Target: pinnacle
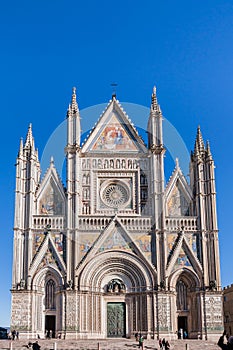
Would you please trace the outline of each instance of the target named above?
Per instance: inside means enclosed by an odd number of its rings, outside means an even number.
[[[68,107],[67,113],[67,117],[69,117],[71,115],[77,114],[79,111],[77,100],[76,91],[76,87],[73,87],[72,90],[72,97],[71,102]]]
[[[34,142],[32,134],[32,124],[30,123],[29,125],[27,134],[25,143],[25,147],[29,147],[33,146],[34,148]]]
[[[206,146],[206,155],[209,160],[212,160],[212,154],[210,148],[210,144],[208,140],[207,139]]]
[[[197,133],[195,141],[194,153],[195,155],[199,154],[203,154],[205,149],[204,143],[200,127],[200,124],[197,129]]]
[[[23,154],[23,138],[21,138],[20,141],[19,153],[18,154],[19,156]]]
[[[160,107],[158,104],[157,97],[156,91],[157,92],[156,86],[154,86],[153,89],[151,100],[151,111],[154,111],[161,112]]]

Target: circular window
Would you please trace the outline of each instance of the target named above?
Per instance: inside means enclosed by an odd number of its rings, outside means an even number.
[[[118,183],[111,182],[106,186],[102,189],[101,194],[102,201],[108,206],[117,208],[125,206],[128,203],[129,199],[129,190],[125,184],[117,182]]]

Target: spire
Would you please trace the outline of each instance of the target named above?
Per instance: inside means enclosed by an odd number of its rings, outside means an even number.
[[[27,148],[31,148],[29,147],[34,146],[34,142],[32,134],[32,124],[30,123],[29,125],[27,134],[25,143],[24,147]]]
[[[161,152],[163,149],[163,140],[162,119],[162,115],[160,107],[158,104],[156,92],[156,87],[154,86],[151,99],[150,115],[149,116],[147,128],[148,134],[148,145],[150,149],[154,152],[156,147],[156,152]]]
[[[206,156],[207,160],[212,160],[212,156],[210,148],[210,144],[208,140],[207,139],[206,146]]]
[[[196,138],[195,140],[194,155],[196,155],[196,156],[200,154],[203,154],[205,150],[204,142],[203,139],[202,134],[200,129],[200,125],[199,127],[198,125]]]
[[[22,154],[23,156],[23,138],[21,138],[20,141],[20,145],[18,155],[19,158]]]
[[[77,113],[79,110],[76,97],[76,87],[73,87],[72,92],[73,92],[72,95],[72,99],[71,108],[73,113]]]
[[[71,102],[68,107],[67,113],[67,117],[72,116],[70,115],[74,115],[80,112],[79,111],[77,100],[76,91],[76,87],[73,87],[72,92],[72,97]]]
[[[158,104],[156,92],[156,86],[154,86],[153,89],[151,100],[151,111],[156,111],[161,112],[160,107]]]
[[[79,147],[80,146],[81,128],[80,121],[80,117],[78,105],[76,97],[76,89],[74,86],[72,90],[72,95],[71,102],[69,105],[67,112],[67,144],[70,145],[75,145]]]

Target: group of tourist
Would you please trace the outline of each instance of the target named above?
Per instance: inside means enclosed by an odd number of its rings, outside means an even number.
[[[29,342],[27,348],[29,349],[36,350],[40,350],[41,346],[39,345],[38,341],[37,341],[33,343]]]
[[[164,338],[162,340],[160,337],[159,342],[159,348],[162,350],[169,350],[170,348],[170,346],[169,341]],[[139,348],[142,348],[143,350],[143,345],[144,339],[143,335],[140,333],[136,332],[135,334],[135,338],[138,343]]]
[[[164,338],[162,340],[160,337],[159,342],[159,348],[162,350],[169,350],[170,348],[170,346],[169,341]]]
[[[226,331],[224,331],[217,344],[222,350],[233,350],[233,336],[226,335]],[[164,338],[160,338],[159,341],[159,349],[162,350],[169,350],[170,346],[169,341]],[[143,348],[144,336],[140,333],[135,333],[135,338],[138,343],[139,348]],[[29,342],[27,348],[29,349],[36,350],[40,350],[40,346],[38,342],[39,341],[37,341],[33,343]],[[18,332],[14,330],[11,333],[11,339],[14,340],[19,338],[19,332]],[[50,335],[50,332],[46,332],[46,339],[51,338],[47,336]],[[227,343],[224,343],[224,337],[226,337]]]

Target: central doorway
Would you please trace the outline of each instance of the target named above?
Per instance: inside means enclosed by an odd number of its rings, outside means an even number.
[[[52,315],[46,315],[45,318],[45,333],[47,338],[49,334],[49,337],[55,338],[55,323],[56,317]]]
[[[126,325],[125,304],[124,302],[120,302],[112,303],[114,302],[110,302],[108,303],[107,304],[107,337],[125,337],[126,335]]]

